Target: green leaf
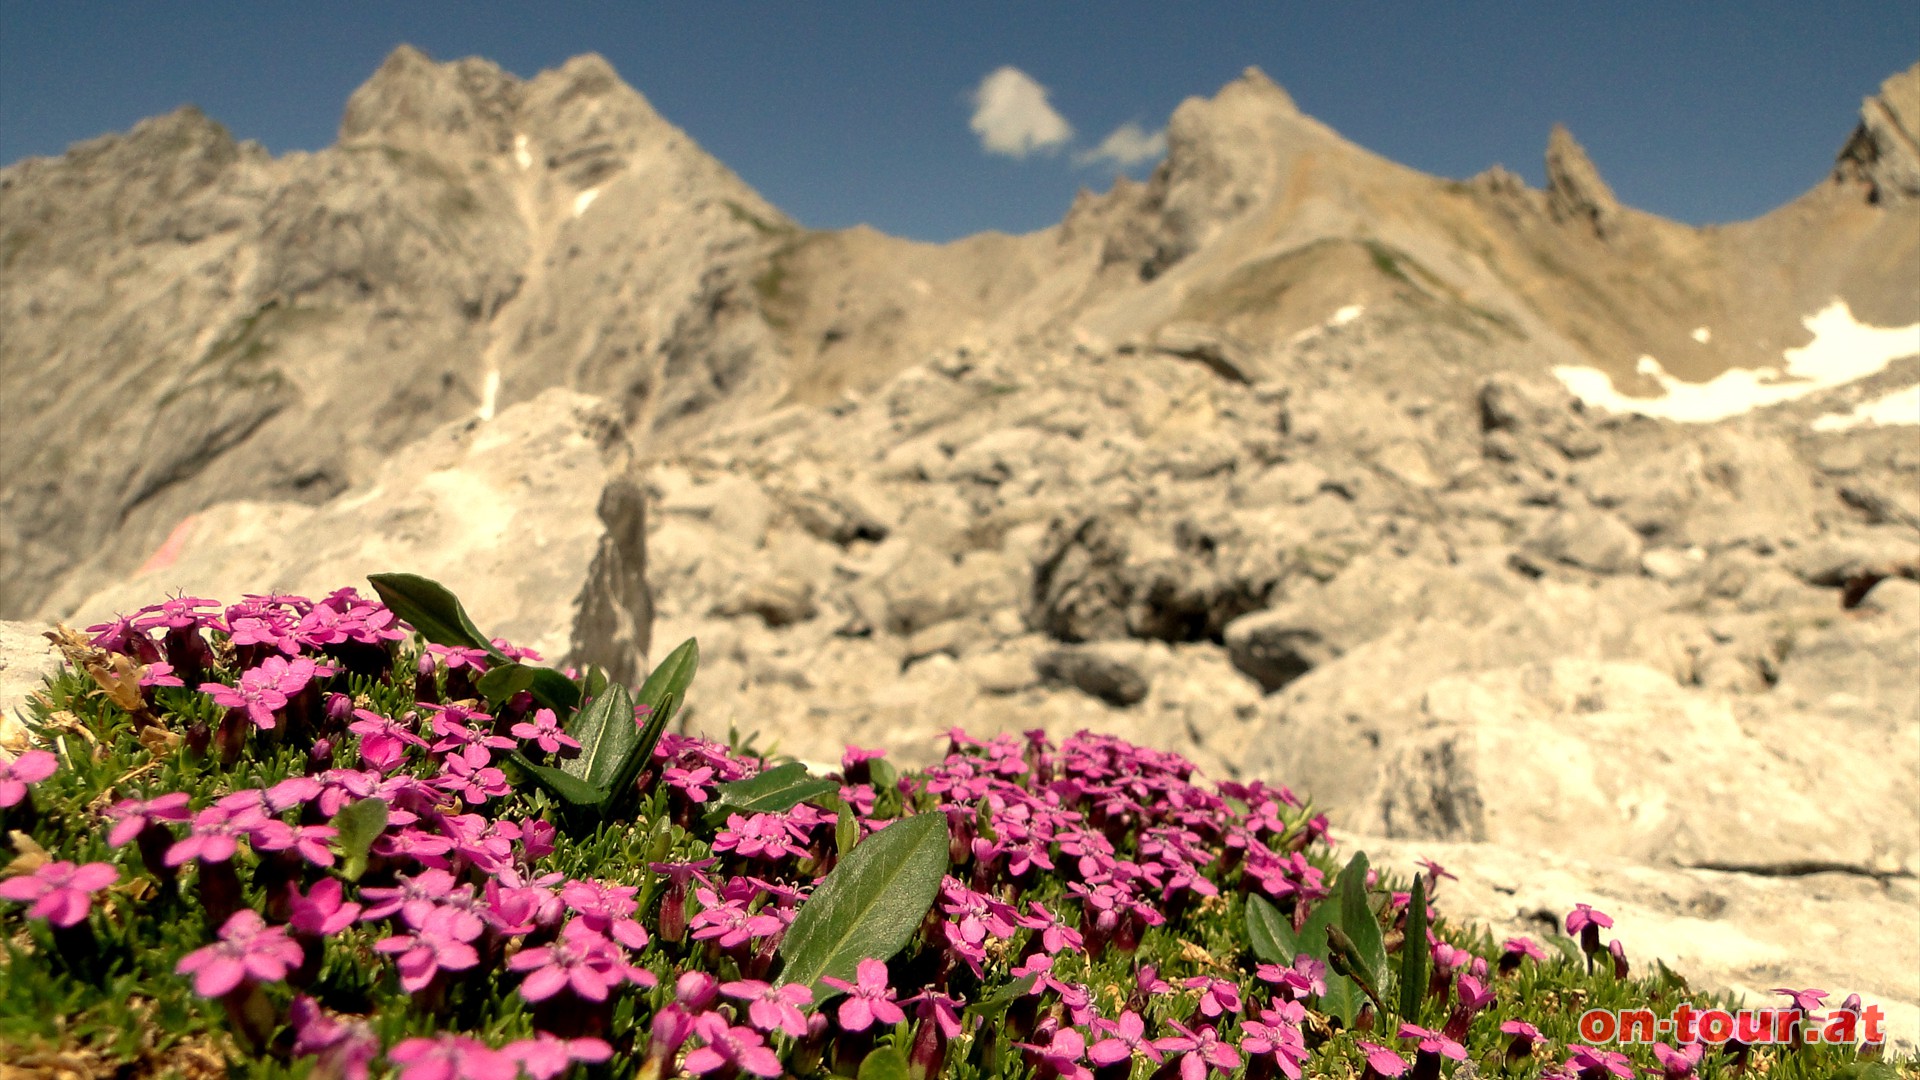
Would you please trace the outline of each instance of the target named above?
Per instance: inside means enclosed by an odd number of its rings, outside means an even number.
[[[478,630],[455,595],[437,582],[418,575],[403,573],[370,574],[368,579],[384,604],[431,643],[485,650],[496,662],[505,663],[509,659]]]
[[[1290,967],[1299,954],[1298,941],[1289,921],[1274,905],[1259,895],[1249,895],[1246,917],[1249,940],[1255,954],[1261,961]]]
[[[1327,962],[1330,947],[1327,936],[1327,927],[1334,922],[1338,913],[1338,906],[1334,897],[1329,897],[1318,902],[1310,912],[1296,939],[1297,948],[1323,963]]]
[[[663,730],[682,701],[698,667],[698,648],[696,639],[689,638],[674,650],[653,669],[635,696],[635,703],[649,707],[649,726]]]
[[[842,804],[838,810],[835,827],[836,854],[843,859],[857,846],[860,838],[860,830],[857,817],[852,807]]]
[[[329,824],[338,831],[333,844],[342,857],[341,874],[350,881],[357,881],[365,871],[371,844],[385,829],[388,818],[388,803],[377,797],[358,800],[344,807],[332,817]]]
[[[1420,1007],[1427,990],[1429,951],[1427,945],[1427,927],[1425,885],[1424,877],[1417,876],[1412,884],[1399,975],[1399,1007],[1401,1019],[1407,1023],[1418,1023]]]
[[[1338,924],[1352,942],[1364,967],[1364,974],[1376,989],[1383,985],[1387,971],[1386,955],[1380,926],[1369,903],[1366,879],[1370,867],[1365,852],[1358,852],[1341,873],[1336,888],[1339,900]]]
[[[630,786],[638,768],[629,769],[630,759],[637,756],[641,735],[635,724],[633,703],[625,687],[614,685],[579,711],[568,725],[568,734],[582,745],[577,756],[563,761],[559,769],[611,799],[624,795],[624,789],[617,781],[624,772]]]
[[[514,764],[525,771],[544,787],[569,804],[598,811],[605,809],[612,792],[604,791],[558,768],[534,764],[516,750],[512,756]]]
[[[577,707],[581,699],[581,688],[555,669],[511,662],[492,667],[476,683],[476,688],[488,701],[496,706],[523,690],[530,690],[537,703],[565,717]]]
[[[1037,973],[1030,973],[1007,985],[999,993],[968,1006],[964,1011],[968,1016],[993,1017],[1002,1013],[1021,997],[1029,993],[1038,977]]]
[[[824,878],[799,909],[778,949],[784,960],[779,982],[813,986],[816,1005],[839,991],[819,984],[824,975],[851,982],[860,959],[888,960],[905,946],[934,902],[941,880],[949,869],[949,837],[945,815],[936,811],[897,820],[864,840]]]
[[[911,1080],[906,1055],[897,1045],[890,1044],[878,1047],[866,1055],[858,1068],[857,1080]]]
[[[708,813],[711,817],[733,812],[745,814],[782,812],[811,799],[837,794],[840,785],[831,780],[810,776],[804,764],[791,762],[764,771],[752,777],[718,786],[718,799]]]
[[[1340,1019],[1343,1027],[1351,1029],[1366,1001],[1365,995],[1353,980],[1329,971],[1325,977],[1327,992],[1319,997],[1320,1011]]]
[[[598,697],[609,683],[609,679],[604,669],[597,665],[588,665],[582,677],[578,688],[581,692],[581,696],[588,698]]]

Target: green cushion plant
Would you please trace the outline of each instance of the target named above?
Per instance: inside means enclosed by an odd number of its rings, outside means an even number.
[[[908,773],[853,747],[830,776],[737,740],[723,744],[668,731],[699,665],[696,644],[683,643],[632,692],[596,671],[560,671],[478,629],[450,592],[423,577],[375,575],[376,602],[347,588],[323,598],[170,599],[105,625],[54,634],[68,662],[29,710],[29,743],[0,754],[0,1063],[103,1075],[368,1077],[767,1076],[1026,1078],[1509,1076],[1893,1076],[1874,1048],[1790,1040],[1750,1045],[1584,1044],[1577,1023],[1588,1009],[1730,1008],[1658,966],[1634,976],[1618,943],[1598,944],[1607,916],[1581,905],[1549,949],[1445,922],[1428,905],[1445,871],[1402,882],[1327,844],[1325,818],[1283,786],[1200,782],[1182,758],[1083,731],[1056,745],[1038,731],[977,741],[955,728],[946,760]],[[1801,1032],[1860,1018],[1855,998]]]

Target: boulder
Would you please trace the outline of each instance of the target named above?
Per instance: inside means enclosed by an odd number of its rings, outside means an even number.
[[[1146,644],[1139,642],[1099,642],[1053,649],[1036,658],[1035,669],[1042,680],[1054,684],[1070,686],[1115,707],[1134,706],[1147,697],[1153,675],[1154,657]]]
[[[1641,665],[1568,659],[1440,679],[1422,692],[1406,739],[1387,759],[1357,826],[1383,835],[1484,842],[1582,857],[1618,857],[1650,864],[1772,866],[1830,864],[1884,871],[1920,861],[1920,725],[1909,718],[1895,732],[1870,730],[1780,708],[1741,709],[1723,695],[1681,688],[1666,674]]]
[[[1545,522],[1522,546],[1527,552],[1547,560],[1603,574],[1618,574],[1638,571],[1644,544],[1640,536],[1616,516],[1588,507],[1576,506],[1561,510]]]
[[[632,683],[644,672],[652,619],[646,571],[644,494],[630,471],[631,452],[617,415],[594,397],[553,389],[488,421],[460,421],[441,427],[386,463],[371,482],[318,506],[253,502],[221,503],[184,521],[141,573],[96,592],[66,618],[77,626],[106,619],[178,592],[232,603],[246,593],[322,594],[349,584],[369,593],[367,574],[391,571],[414,572],[441,582],[458,595],[482,631],[539,651],[548,663],[600,664],[619,680]]]
[[[40,690],[46,677],[56,672],[60,665],[60,658],[37,624],[0,621],[0,748],[17,749],[26,732],[19,718],[31,696]]]
[[[1408,877],[1421,871],[1418,859],[1435,860],[1458,880],[1442,879],[1432,902],[1449,920],[1484,923],[1496,942],[1515,935],[1541,941],[1562,930],[1562,919],[1579,903],[1590,904],[1614,918],[1605,936],[1622,942],[1634,977],[1648,974],[1656,957],[1699,991],[1731,993],[1755,1008],[1782,1004],[1772,987],[1820,987],[1830,991],[1829,1006],[1853,991],[1886,1009],[1892,1050],[1911,1054],[1920,1042],[1920,937],[1888,928],[1911,927],[1920,896],[1912,877],[1884,878],[1837,872],[1779,875],[1657,867],[1618,858],[1499,844],[1393,839],[1336,831],[1335,837],[1347,851],[1367,851],[1374,866]]]

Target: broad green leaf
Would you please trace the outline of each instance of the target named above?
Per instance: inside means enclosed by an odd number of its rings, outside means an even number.
[[[530,690],[537,704],[553,710],[564,718],[577,707],[582,696],[579,686],[554,669],[510,662],[493,667],[476,682],[476,688],[489,702],[497,706],[522,690]]]
[[[597,665],[588,665],[577,688],[583,697],[590,698],[599,696],[609,683],[609,679],[604,669]]]
[[[515,765],[524,770],[538,782],[571,805],[598,810],[604,809],[611,797],[611,792],[604,791],[560,769],[534,764],[517,751],[511,757]]]
[[[1266,899],[1258,895],[1249,895],[1246,916],[1249,941],[1257,957],[1264,962],[1288,966],[1292,965],[1299,952],[1296,936],[1288,919]]]
[[[854,850],[860,840],[860,830],[857,817],[852,807],[842,804],[838,810],[835,827],[836,853],[841,859]]]
[[[1401,1019],[1407,1023],[1418,1023],[1421,1003],[1427,991],[1429,951],[1427,937],[1425,878],[1416,876],[1411,891],[1399,975],[1399,1006]]]
[[[1364,852],[1358,852],[1341,873],[1336,887],[1339,903],[1338,924],[1352,942],[1364,967],[1364,974],[1377,990],[1384,984],[1387,968],[1384,944],[1380,926],[1369,903],[1366,878],[1369,870],[1368,858]]]
[[[341,874],[350,881],[357,881],[365,871],[371,844],[385,829],[388,818],[388,803],[381,798],[366,798],[350,803],[333,816],[329,824],[338,831],[333,844],[342,857]]]
[[[663,730],[681,703],[698,667],[698,648],[696,639],[689,638],[674,650],[653,669],[634,697],[635,703],[649,707],[649,726]]]
[[[628,766],[616,780],[624,788],[631,787],[641,770],[651,758],[652,753],[665,729],[667,720],[672,714],[676,704],[675,699],[669,696],[664,705],[645,714],[644,726],[640,728],[636,751],[628,760]],[[641,722],[636,715],[636,724]]]
[[[889,1044],[875,1048],[862,1060],[857,1073],[857,1080],[910,1080],[908,1061],[904,1052],[896,1045]]]
[[[840,785],[831,780],[810,776],[804,764],[791,762],[764,771],[752,777],[718,786],[718,798],[708,814],[718,816],[735,812],[745,814],[782,812],[810,799],[837,794]]]
[[[1366,1001],[1365,995],[1353,980],[1329,971],[1325,977],[1327,992],[1318,998],[1320,1011],[1340,1019],[1342,1026],[1351,1029]]]
[[[948,866],[949,835],[945,815],[937,811],[897,820],[864,840],[826,876],[800,907],[778,949],[784,960],[779,982],[813,986],[816,1005],[839,992],[819,983],[824,975],[851,982],[860,959],[888,960],[907,944],[934,901]]]
[[[616,782],[622,773],[627,773],[629,786],[637,768],[628,773],[629,759],[637,754],[641,735],[635,724],[632,701],[625,687],[614,684],[605,693],[582,708],[568,725],[568,734],[582,745],[578,755],[562,762],[560,770],[602,793],[609,800],[622,797],[626,790]]]
[[[1329,897],[1323,899],[1314,906],[1296,937],[1296,946],[1299,951],[1312,956],[1321,962],[1326,964],[1330,949],[1326,933],[1327,927],[1335,921],[1338,913],[1337,897]]]
[[[439,583],[421,576],[407,573],[370,574],[368,579],[385,605],[422,635],[427,641],[445,646],[473,648],[486,651],[495,662],[504,663],[509,659],[478,630],[455,595]]]

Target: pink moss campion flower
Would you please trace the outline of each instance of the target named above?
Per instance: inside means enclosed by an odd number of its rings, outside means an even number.
[[[1527,937],[1511,937],[1504,943],[1502,955],[1497,962],[1497,971],[1504,976],[1517,970],[1522,960],[1530,958],[1537,963],[1545,963],[1548,957],[1543,948]]]
[[[224,996],[246,981],[260,983],[280,981],[304,959],[301,947],[288,937],[285,926],[268,927],[260,914],[250,909],[241,909],[230,916],[219,932],[219,941],[187,954],[176,964],[176,974],[193,974],[196,992],[200,997],[212,998]]]
[[[364,1021],[343,1021],[324,1012],[313,998],[297,994],[288,1008],[289,1023],[296,1035],[292,1051],[295,1056],[311,1056],[317,1058],[315,1075],[343,1080],[368,1080],[371,1062],[380,1054],[380,1040]]]
[[[109,809],[108,816],[115,821],[108,834],[108,845],[117,849],[132,841],[149,825],[164,822],[186,822],[189,818],[189,796],[183,792],[171,792],[147,800],[125,799]]]
[[[1797,990],[1785,988],[1773,988],[1771,992],[1789,997],[1793,1001],[1794,1007],[1800,1011],[1805,1018],[1814,1018],[1829,994],[1825,989],[1805,989]]]
[[[693,1018],[693,1033],[707,1043],[687,1053],[684,1066],[687,1071],[702,1076],[732,1066],[756,1076],[777,1078],[783,1071],[777,1056],[766,1045],[760,1034],[749,1027],[731,1025],[720,1013],[708,1012]]]
[[[520,1040],[502,1047],[500,1052],[518,1063],[533,1080],[553,1080],[563,1074],[575,1063],[595,1064],[607,1061],[612,1056],[612,1047],[602,1039],[594,1038],[563,1039],[543,1032],[530,1039]]]
[[[456,753],[448,754],[442,761],[442,773],[431,782],[436,788],[461,796],[469,805],[480,805],[491,799],[506,796],[512,789],[502,770],[490,765],[491,755],[486,747],[478,744],[468,744]]]
[[[404,1040],[387,1051],[388,1060],[399,1066],[400,1080],[518,1080],[521,1065],[512,1057],[469,1036],[442,1033],[431,1038],[417,1037]]]
[[[1653,1048],[1653,1053],[1660,1068],[1662,1080],[1691,1080],[1704,1057],[1705,1047],[1702,1043],[1695,1042],[1679,1048],[1669,1047],[1663,1044],[1656,1044]]]
[[[896,1003],[885,963],[869,958],[861,960],[857,966],[856,981],[851,983],[832,977],[821,977],[821,982],[847,993],[848,997],[839,1007],[836,1015],[841,1027],[850,1032],[862,1031],[877,1021],[890,1026],[905,1021],[905,1013]]]
[[[337,878],[323,877],[304,896],[295,885],[289,884],[288,889],[291,928],[295,933],[318,937],[330,936],[353,924],[359,917],[362,907],[359,903],[344,901],[344,888]]]
[[[1093,1072],[1085,1066],[1087,1047],[1084,1035],[1075,1028],[1066,1027],[1053,1030],[1049,1043],[1042,1045],[1017,1041],[1014,1045],[1031,1052],[1030,1060],[1037,1060],[1048,1072],[1043,1074],[1070,1080],[1093,1080]]]
[[[1398,1053],[1387,1047],[1365,1040],[1356,1040],[1356,1045],[1363,1052],[1366,1070],[1362,1080],[1373,1080],[1373,1078],[1396,1078],[1404,1075],[1409,1067],[1408,1062]]]
[[[430,643],[426,647],[428,653],[441,659],[448,670],[452,671],[464,668],[477,675],[486,673],[489,669],[489,655],[486,650],[456,646],[448,646]]]
[[[1199,1012],[1209,1020],[1224,1015],[1238,1015],[1242,1006],[1238,985],[1232,981],[1203,976],[1188,978],[1183,984],[1187,989],[1199,991]]]
[[[771,859],[804,855],[804,849],[797,844],[786,822],[777,814],[757,814],[747,817],[735,813],[729,815],[725,826],[715,837],[710,848],[716,852],[735,852],[743,858],[762,858]]]
[[[1599,930],[1614,926],[1611,917],[1584,903],[1579,903],[1565,918],[1566,931],[1570,936],[1578,934],[1583,952],[1590,958],[1603,950],[1600,942]]]
[[[721,948],[734,948],[754,938],[765,937],[783,930],[784,924],[780,918],[764,909],[756,913],[749,913],[747,900],[737,898],[723,901],[712,889],[696,889],[696,900],[702,909],[690,920],[691,936],[696,940],[716,939]]]
[[[1243,1020],[1239,1048],[1251,1056],[1271,1055],[1277,1068],[1291,1080],[1301,1080],[1304,1066],[1311,1057],[1300,1024],[1305,1020],[1305,1008],[1297,1002],[1285,1002],[1278,1008],[1264,1009],[1259,1020]]]
[[[1152,1040],[1145,1038],[1145,1023],[1133,1009],[1126,1009],[1115,1019],[1097,1018],[1091,1023],[1096,1032],[1105,1036],[1089,1048],[1087,1056],[1096,1066],[1107,1066],[1129,1059],[1136,1053],[1147,1057],[1158,1065],[1164,1057]]]
[[[164,661],[157,661],[142,668],[138,681],[138,686],[143,689],[162,687],[173,687],[178,688],[186,686],[184,680],[174,672],[173,665]]]
[[[611,990],[627,981],[650,987],[658,982],[652,972],[628,965],[614,942],[578,918],[567,923],[556,940],[549,945],[521,950],[508,963],[509,970],[529,973],[519,988],[520,995],[530,1002],[543,1001],[566,988],[583,1000],[598,1002],[606,1000]]]
[[[556,755],[562,748],[580,749],[580,744],[563,730],[553,710],[542,707],[534,713],[531,721],[524,721],[514,724],[510,730],[512,735],[524,741],[533,741],[543,752]]]
[[[1444,1033],[1430,1030],[1413,1024],[1403,1023],[1398,1031],[1399,1038],[1417,1040],[1418,1054],[1423,1057],[1430,1055],[1461,1061],[1466,1060],[1467,1052],[1464,1046]]]
[[[1563,1063],[1563,1067],[1571,1071],[1581,1080],[1603,1080],[1608,1076],[1631,1080],[1635,1075],[1634,1065],[1627,1056],[1618,1052],[1602,1050],[1583,1045],[1575,1044],[1569,1047],[1570,1057]]]
[[[92,894],[113,885],[119,878],[118,869],[103,861],[79,865],[64,860],[44,863],[31,874],[13,877],[0,882],[0,899],[33,904],[28,913],[29,917],[43,919],[57,927],[70,927],[84,920],[91,908]]]
[[[806,1019],[799,1006],[811,1004],[813,996],[810,986],[792,983],[775,986],[756,980],[739,980],[720,984],[720,993],[728,997],[749,1002],[748,1015],[753,1026],[764,1033],[780,1031],[797,1039],[806,1034]]]
[[[249,836],[256,851],[293,850],[310,864],[318,867],[327,868],[334,866],[336,858],[329,843],[339,834],[336,827],[320,824],[292,826],[276,819],[269,819]]]
[[[382,772],[389,772],[404,762],[409,747],[426,749],[427,743],[412,731],[404,721],[388,718],[366,709],[355,709],[352,714],[356,718],[346,729],[359,736],[359,749],[362,760],[369,766]]]
[[[279,656],[270,656],[259,665],[243,673],[237,686],[230,686],[217,682],[202,682],[200,690],[211,695],[217,704],[226,708],[244,710],[255,726],[266,731],[276,727],[276,712],[281,709],[313,679],[335,674],[335,670],[303,656],[290,661]]]
[[[203,863],[221,863],[230,860],[237,850],[237,837],[251,834],[270,820],[257,805],[235,808],[213,805],[193,814],[190,834],[169,847],[163,861],[167,867],[177,867],[190,860],[197,860]]]
[[[0,752],[0,809],[11,807],[25,800],[30,785],[36,784],[50,777],[58,769],[58,759],[50,752],[30,749],[16,758],[8,759]]]
[[[1234,1047],[1220,1040],[1214,1028],[1203,1024],[1195,1031],[1176,1021],[1170,1020],[1166,1022],[1177,1034],[1156,1039],[1155,1044],[1161,1051],[1169,1051],[1179,1055],[1178,1062],[1182,1080],[1202,1080],[1209,1071],[1229,1072],[1241,1065],[1241,1056]]]
[[[447,907],[436,907],[414,934],[396,935],[374,943],[375,951],[397,956],[396,966],[401,974],[401,987],[409,993],[417,992],[428,985],[441,971],[462,971],[476,966],[480,960],[476,951],[469,943],[485,928],[476,918],[471,925],[458,918],[462,913]]]

